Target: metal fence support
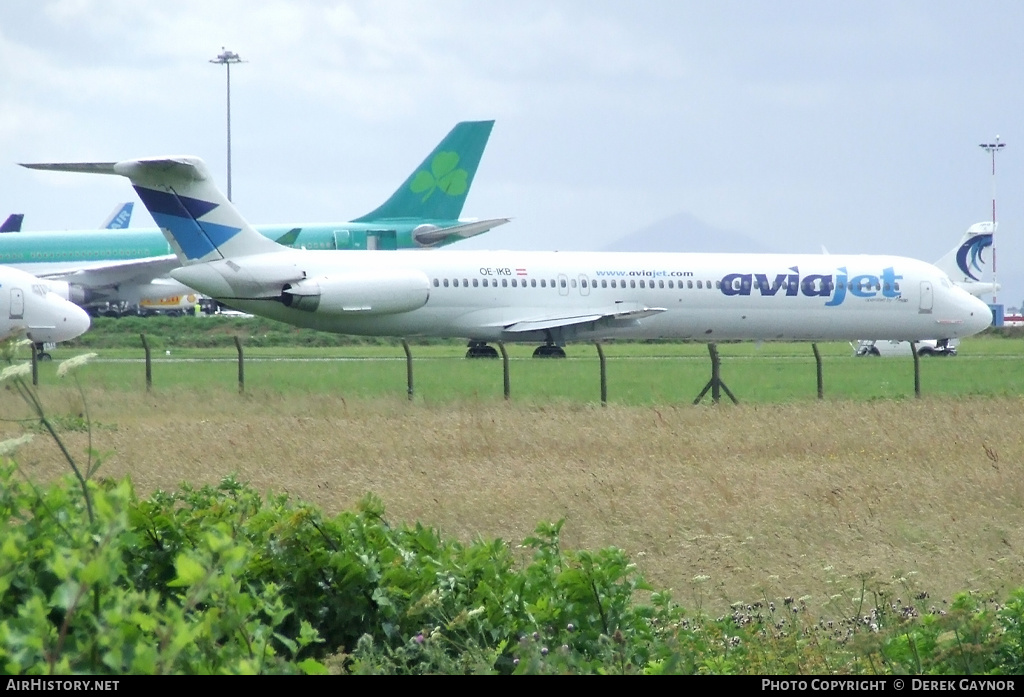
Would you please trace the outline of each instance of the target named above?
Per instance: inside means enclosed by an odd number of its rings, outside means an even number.
[[[33,386],[38,386],[38,353],[34,344],[32,344],[31,353],[32,354],[31,361],[32,382]]]
[[[602,406],[607,406],[607,390],[606,367],[606,361],[602,346],[599,342],[594,342],[599,356],[600,372],[600,384],[601,402]]]
[[[414,395],[413,376],[413,365],[410,347],[409,346],[407,341],[404,337],[402,340],[402,345],[406,356],[407,378],[407,394],[409,400],[413,400]]]
[[[503,361],[503,376],[504,398],[509,401],[510,398],[510,383],[509,362],[508,355],[503,342],[499,340],[498,345]]]
[[[150,342],[146,342],[144,333],[137,336],[142,338],[142,348],[145,352],[145,391],[147,392],[153,389],[153,362],[150,357]]]
[[[240,394],[244,393],[244,385],[245,381],[244,374],[244,358],[242,344],[240,339],[237,335],[233,337],[238,356],[238,390]]]
[[[910,343],[912,353],[914,368],[914,383],[915,397],[920,399],[921,395],[920,375],[919,368],[919,356],[916,342],[912,341]]]
[[[713,403],[717,404],[720,400],[720,390],[724,390],[735,405],[739,402],[720,378],[720,360],[716,343],[709,343],[708,348],[712,365],[712,373],[711,378],[693,403],[698,405],[709,389],[711,390]]]
[[[823,399],[823,368],[821,356],[818,347],[816,343],[812,343],[812,347],[816,362],[817,384],[817,397],[819,400]]]

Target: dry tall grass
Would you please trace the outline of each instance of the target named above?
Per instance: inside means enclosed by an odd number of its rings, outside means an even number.
[[[179,482],[214,483],[232,472],[262,491],[287,492],[334,513],[351,506],[368,491],[381,496],[393,521],[419,521],[461,539],[500,537],[515,543],[530,534],[538,521],[565,518],[563,542],[571,548],[623,547],[657,588],[669,588],[683,604],[724,609],[729,602],[810,595],[809,605],[822,607],[834,594],[859,588],[862,577],[872,589],[901,576],[936,599],[967,589],[1001,591],[1024,583],[1024,399],[923,400],[751,406],[637,408],[549,404],[528,406],[485,401],[437,406],[397,401],[349,401],[317,395],[303,400],[274,394],[165,391],[157,395],[87,392],[95,449],[108,454],[101,476],[131,476],[139,493],[176,488]],[[17,454],[29,475],[43,480],[64,473],[55,446],[41,435]],[[53,415],[76,415],[83,402],[73,389],[47,389],[44,396]],[[0,407],[5,419],[25,413],[10,392]],[[64,435],[75,453],[85,452],[86,433],[70,431]]]

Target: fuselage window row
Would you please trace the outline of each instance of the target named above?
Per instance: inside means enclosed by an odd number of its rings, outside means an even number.
[[[600,280],[600,287],[598,282],[582,278],[578,281],[574,279],[549,279],[511,279],[503,278],[500,283],[500,287],[543,288],[602,288],[623,289],[627,288],[656,289],[708,289],[721,287],[721,281],[681,280],[677,283],[673,280],[666,281],[642,280],[624,280]],[[498,279],[445,279],[433,278],[432,283],[433,287],[464,287],[499,287]],[[741,290],[741,280],[735,279],[733,285],[734,289]],[[744,282],[743,287],[749,288],[749,284]],[[894,289],[899,290],[898,282]],[[870,289],[863,284],[861,288]],[[890,284],[885,284],[887,291]]]

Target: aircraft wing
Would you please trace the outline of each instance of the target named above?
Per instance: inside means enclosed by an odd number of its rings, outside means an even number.
[[[465,239],[480,234],[500,225],[510,222],[511,218],[499,218],[463,223],[449,227],[442,228],[431,226],[422,226],[430,229],[420,229],[413,232],[416,242],[422,245],[427,246],[440,242],[452,236],[457,236]]]
[[[179,267],[180,263],[174,254],[130,260],[101,262],[97,264],[84,264],[79,268],[64,269],[48,273],[38,274],[41,278],[68,281],[85,288],[96,289],[112,287],[128,282],[142,284],[167,275],[173,269]]]
[[[516,333],[537,331],[600,321],[620,322],[637,320],[666,311],[666,308],[652,308],[630,304],[616,304],[616,305],[583,314],[569,314],[551,313],[546,315],[525,317],[509,324],[505,323],[505,331]]]

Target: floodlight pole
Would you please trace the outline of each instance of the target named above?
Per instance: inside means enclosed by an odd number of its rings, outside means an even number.
[[[1000,136],[997,135],[994,142],[978,144],[987,152],[990,153],[991,159],[992,195],[992,211],[991,216],[993,237],[992,250],[992,272],[993,290],[992,301],[993,305],[997,304],[996,271],[996,247],[995,243],[996,221],[996,154],[1007,144],[1000,142]]]
[[[210,63],[219,64],[223,64],[226,68],[226,85],[227,97],[226,101],[227,109],[227,197],[230,202],[232,198],[231,155],[231,131],[230,66],[233,63],[238,63],[243,62],[237,54],[222,47],[222,51],[216,58],[209,61]]]

